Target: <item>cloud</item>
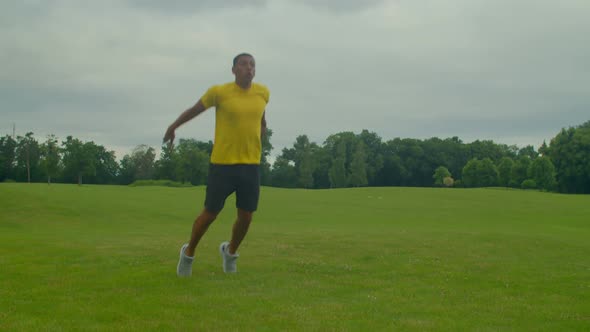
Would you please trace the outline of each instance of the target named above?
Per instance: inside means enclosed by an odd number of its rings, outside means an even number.
[[[215,10],[239,9],[250,8],[262,8],[267,4],[268,0],[226,0],[222,1],[214,0],[200,0],[196,1],[192,0],[173,0],[169,1],[149,0],[126,0],[133,7],[148,10],[157,13],[191,15],[197,13],[205,12]]]
[[[337,131],[369,129],[385,139],[400,137],[428,138],[458,136],[463,139],[492,139],[506,143],[538,145],[554,136],[561,127],[580,124],[588,120],[590,85],[590,45],[584,41],[590,32],[590,4],[584,1],[551,2],[543,1],[498,2],[468,1],[309,1],[193,2],[119,1],[83,2],[56,0],[12,2],[0,15],[0,39],[2,43],[0,81],[0,134],[11,132],[13,121],[24,131],[32,130],[40,137],[51,132],[62,138],[71,134],[123,150],[142,143],[158,147],[164,130],[182,111],[192,105],[210,85],[232,80],[231,59],[239,52],[248,51],[257,57],[257,80],[272,89],[266,117],[274,133],[272,140],[277,155],[283,147],[292,145],[297,135],[305,134],[318,143]],[[179,136],[208,140],[213,138],[214,112],[209,112],[179,129]]]
[[[300,1],[293,0],[293,3],[302,3],[310,7],[321,11],[341,13],[342,12],[355,12],[364,10],[376,7],[386,2],[386,0],[298,0]]]

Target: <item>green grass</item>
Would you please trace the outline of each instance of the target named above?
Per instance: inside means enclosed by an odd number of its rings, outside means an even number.
[[[204,201],[204,187],[181,188],[18,184],[0,184],[0,330],[14,331],[63,330],[146,331],[150,330],[271,331],[286,330],[333,331],[590,331],[590,197],[501,189],[371,188],[315,191],[263,188],[259,212],[241,249],[237,275],[223,275],[217,246],[229,237],[235,213],[233,196],[199,245],[191,279],[178,279],[175,274],[179,246],[188,239],[192,222]]]

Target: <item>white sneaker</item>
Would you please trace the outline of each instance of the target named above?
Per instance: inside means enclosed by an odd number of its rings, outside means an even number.
[[[237,267],[236,263],[237,259],[239,256],[237,253],[233,255],[232,256],[229,252],[229,245],[230,243],[226,241],[221,243],[219,248],[223,261],[223,271],[226,273],[236,273],[237,271]]]
[[[190,277],[192,274],[192,265],[194,258],[189,256],[185,255],[185,251],[188,246],[188,242],[181,247],[179,261],[177,267],[177,275],[180,277]]]

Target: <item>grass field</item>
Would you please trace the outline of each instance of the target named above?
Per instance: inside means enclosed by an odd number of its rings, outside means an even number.
[[[255,331],[301,330],[314,331],[590,331],[590,197],[503,189],[371,188],[311,191],[263,188],[260,209],[240,250],[237,275],[223,275],[218,249],[219,242],[228,239],[235,214],[233,196],[198,247],[192,278],[178,279],[175,274],[179,246],[188,240],[191,225],[204,200],[204,187],[183,188],[17,184],[0,184],[0,331],[78,330],[124,331],[128,330]]]

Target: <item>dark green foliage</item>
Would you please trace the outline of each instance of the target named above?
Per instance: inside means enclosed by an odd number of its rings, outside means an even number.
[[[590,193],[590,120],[583,124],[583,125],[562,130],[556,137],[552,139],[547,152],[555,167],[556,173],[557,187],[560,192],[571,193]]]
[[[535,180],[531,179],[527,179],[522,182],[521,187],[523,189],[535,189],[537,188],[537,184]]]
[[[520,148],[485,140],[464,143],[457,137],[442,139],[435,137],[427,139],[395,138],[384,142],[376,133],[364,129],[358,134],[349,131],[332,134],[320,146],[304,135],[299,135],[291,148],[284,148],[271,165],[272,137],[273,131],[268,129],[262,141],[261,180],[262,185],[290,188],[340,188],[366,186],[441,186],[446,177],[454,177],[454,187],[483,187],[496,186],[521,188],[525,180],[533,180],[536,188],[549,191],[556,190],[566,193],[590,193],[590,121],[580,126],[561,130],[551,141],[549,147],[544,141],[537,152],[531,145]],[[57,138],[51,136],[40,146],[30,132],[23,137],[19,136],[16,140],[9,136],[0,138],[0,180],[13,179],[19,182],[30,181],[50,181],[76,183],[117,184],[130,184],[137,180],[161,179],[196,185],[206,184],[209,159],[213,146],[213,142],[203,142],[192,139],[180,139],[176,146],[163,146],[159,157],[156,161],[156,150],[141,144],[117,163],[114,152],[92,142],[83,142],[70,136],[56,149]]]

